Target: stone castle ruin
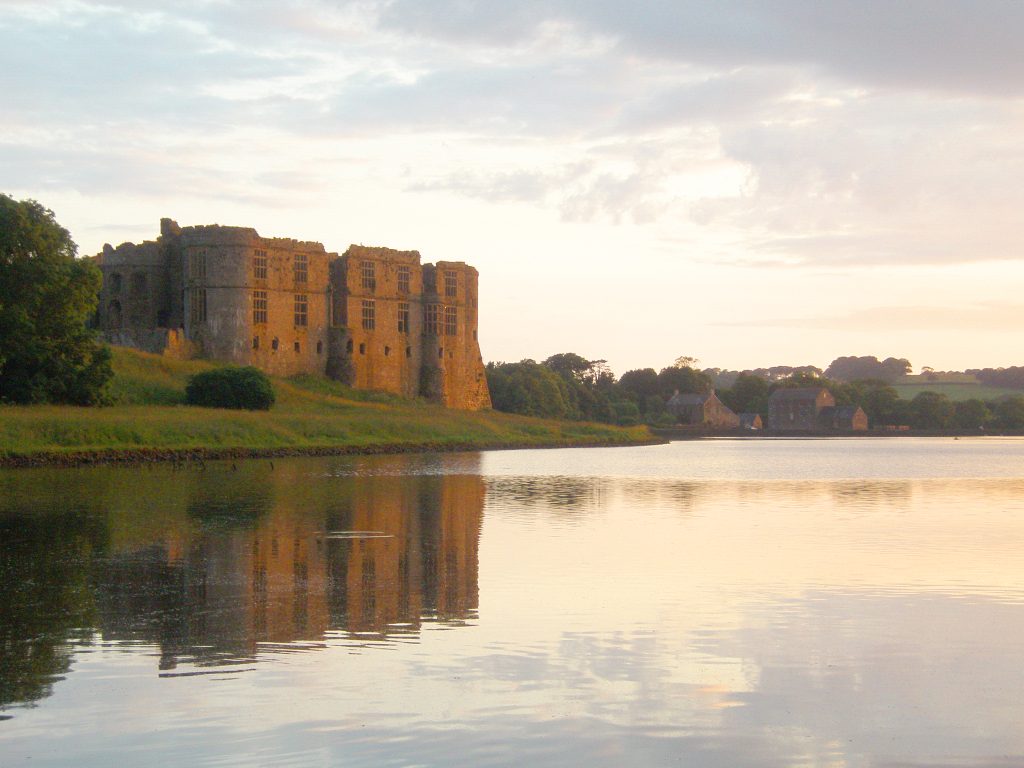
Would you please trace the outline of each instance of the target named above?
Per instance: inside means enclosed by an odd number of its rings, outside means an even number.
[[[342,255],[326,251],[321,243],[279,238],[262,238],[254,229],[213,225],[181,228],[171,219],[162,219],[159,239],[138,244],[106,245],[97,260],[103,274],[99,311],[99,326],[110,343],[181,358],[203,357],[241,365],[253,365],[275,375],[323,374],[360,389],[382,390],[409,398],[422,396],[447,407],[474,410],[491,406],[478,340],[478,270],[460,261],[421,265],[419,252],[353,245]]]

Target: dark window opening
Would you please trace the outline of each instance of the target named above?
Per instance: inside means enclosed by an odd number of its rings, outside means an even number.
[[[438,358],[443,358],[443,348],[439,347],[438,350]]]
[[[389,346],[385,346],[384,349],[384,354],[386,358],[390,355],[390,351],[391,351]]]
[[[252,347],[254,350],[258,350],[260,345],[260,341],[259,336],[254,336],[252,340]]]
[[[359,354],[361,355],[365,355],[365,351],[366,347],[365,343],[360,343],[359,348]]]
[[[350,355],[353,351],[353,346],[354,348],[353,342],[350,338],[346,344],[346,352]]]
[[[110,302],[108,310],[108,324],[111,329],[120,329],[122,324],[122,310],[120,302],[116,301]]]
[[[316,350],[317,355],[321,355],[323,350],[323,342],[321,341],[317,341]]]
[[[405,351],[405,355],[407,358],[411,358],[411,355],[412,351],[411,346],[406,346]]]
[[[361,314],[362,328],[365,330],[375,330],[375,300],[363,300],[361,303]]]
[[[401,333],[408,334],[410,330],[410,315],[409,304],[405,302],[400,302],[398,306],[398,332]]]
[[[206,294],[206,289],[193,287],[190,290],[189,300],[190,314],[191,325],[195,325],[205,322],[207,317]]]
[[[272,341],[272,350],[276,351],[279,347],[279,340],[276,336]]]
[[[360,265],[361,273],[361,287],[370,292],[374,292],[376,287],[375,262],[369,261],[362,261]]]
[[[293,270],[294,282],[297,284],[304,284],[308,282],[308,258],[306,254],[295,254],[293,260]]]
[[[295,294],[294,299],[294,325],[297,327],[306,327],[308,324],[308,298],[306,294]]]
[[[297,354],[301,352],[301,346],[300,341],[295,341],[294,344],[294,350]]]
[[[451,298],[457,297],[457,272],[450,270],[446,270],[444,274],[445,296]]]
[[[145,294],[147,287],[147,276],[143,273],[134,273],[132,276],[132,291],[136,294]]]
[[[266,250],[257,249],[254,252],[253,266],[254,270],[254,279],[259,280],[266,280],[268,269],[267,254]]]
[[[425,333],[429,334],[438,335],[440,331],[440,305],[436,304],[428,304],[424,306],[425,314]]]
[[[411,269],[407,266],[399,266],[397,274],[398,290],[401,293],[410,293],[410,283]]]
[[[253,291],[252,299],[253,301],[253,324],[266,324],[268,316],[268,300],[267,291],[263,290]]]

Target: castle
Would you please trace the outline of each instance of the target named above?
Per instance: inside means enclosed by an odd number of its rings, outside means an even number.
[[[255,229],[214,225],[181,228],[171,219],[162,219],[159,239],[138,244],[106,245],[97,260],[103,274],[98,323],[108,342],[182,358],[201,357],[257,367],[275,375],[322,374],[360,389],[382,390],[409,398],[421,396],[448,407],[473,410],[491,406],[478,340],[478,270],[460,261],[421,265],[419,252],[353,245],[342,255],[326,251],[322,243],[261,237]]]

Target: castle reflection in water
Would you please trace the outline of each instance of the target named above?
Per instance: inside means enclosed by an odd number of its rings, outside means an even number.
[[[311,469],[310,461],[248,462],[187,469],[83,470],[80,487],[52,486],[41,473],[33,493],[20,489],[20,509],[0,509],[0,518],[21,543],[16,563],[28,570],[18,582],[17,606],[51,604],[46,632],[19,631],[17,616],[8,613],[6,631],[12,652],[25,652],[25,673],[44,678],[67,669],[56,657],[46,670],[29,668],[43,641],[52,657],[64,656],[64,641],[158,644],[161,670],[173,670],[183,663],[202,665],[246,662],[279,644],[318,643],[337,637],[371,641],[418,633],[424,622],[462,624],[475,618],[478,602],[478,550],[484,495],[480,474],[438,474],[425,471],[420,457],[396,457],[384,460],[325,460]],[[16,681],[2,680],[0,690]]]

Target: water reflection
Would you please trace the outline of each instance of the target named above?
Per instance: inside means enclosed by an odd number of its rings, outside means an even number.
[[[170,675],[183,663],[201,667],[250,664],[264,652],[305,642],[313,647],[338,633],[364,641],[416,635],[423,622],[465,623],[475,619],[478,600],[478,549],[484,493],[480,475],[415,474],[359,476],[360,460],[350,460],[346,472],[309,474],[312,467],[300,461],[249,462],[174,470],[166,468],[77,470],[70,474],[22,473],[23,486],[6,476],[7,509],[0,509],[0,573],[11,588],[0,590],[0,705],[38,700],[67,672],[72,646],[99,643],[150,644],[159,648],[159,669]],[[71,501],[73,512],[55,511]]]
[[[0,722],[0,761],[46,765],[128,763],[207,765],[305,764],[471,766],[501,765],[906,766],[1024,765],[1024,680],[1018,648],[1024,629],[1024,442],[998,460],[987,446],[975,456],[961,444],[913,443],[901,466],[895,442],[846,441],[837,477],[807,477],[807,458],[831,447],[734,442],[627,451],[531,452],[444,457],[256,462],[181,471],[164,469],[0,474],[0,566],[14,590],[0,596],[2,690],[10,721]],[[594,471],[610,455],[622,456],[614,472]],[[948,458],[939,477],[933,473],[935,456]],[[704,478],[716,465],[730,472]],[[731,471],[742,460],[752,472]]]

